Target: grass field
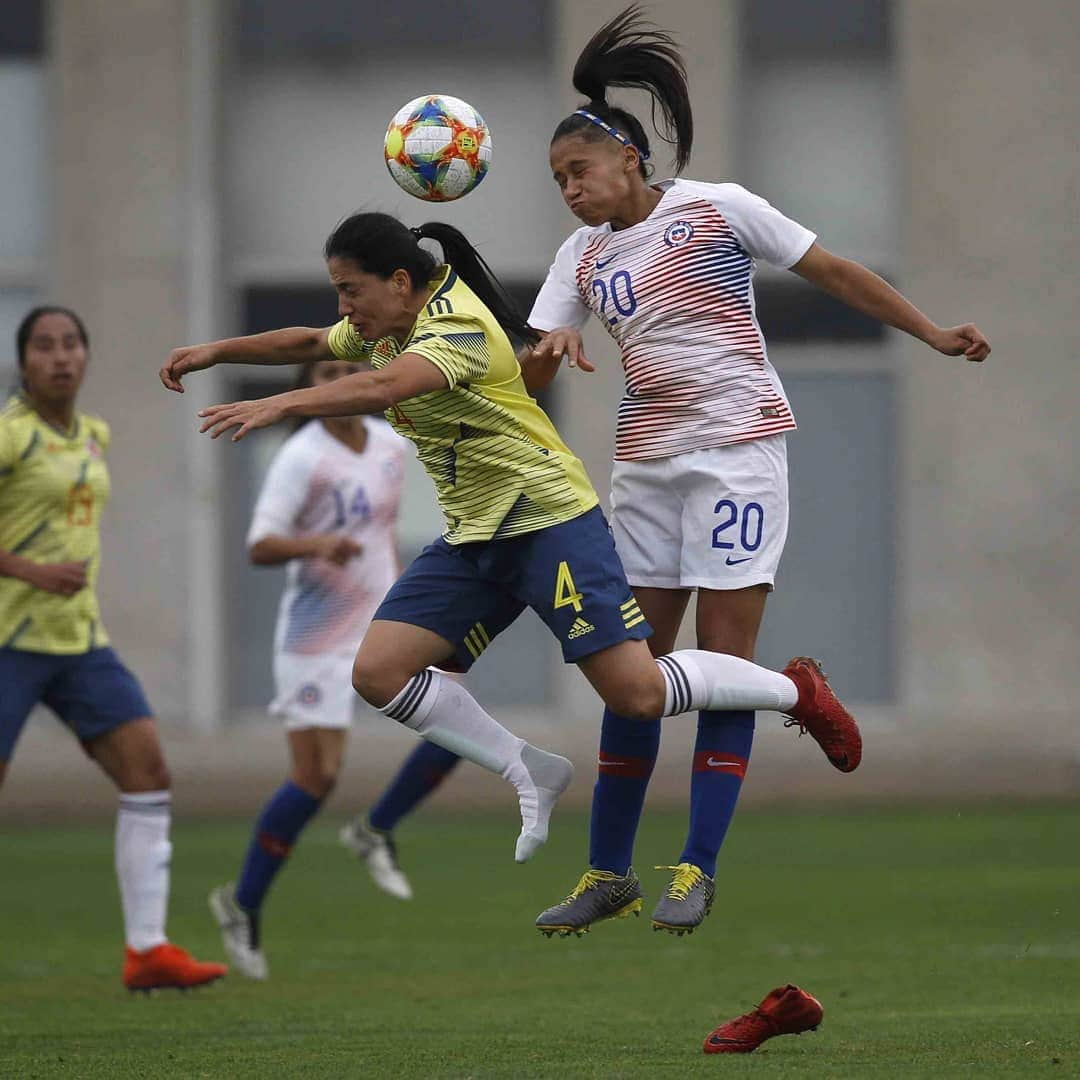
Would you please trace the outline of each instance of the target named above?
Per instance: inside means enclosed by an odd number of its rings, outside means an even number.
[[[316,822],[276,887],[264,924],[273,978],[261,986],[238,979],[188,995],[129,996],[119,985],[119,917],[111,865],[111,829],[99,828],[0,829],[0,1075],[7,1077],[178,1077],[353,1076],[552,1077],[746,1075],[769,1077],[1078,1075],[1080,1065],[1080,808],[972,810],[957,812],[742,814],[724,853],[715,910],[700,933],[682,939],[651,933],[646,917],[601,925],[584,939],[543,939],[530,926],[535,913],[570,888],[581,868],[585,821],[563,816],[547,849],[527,867],[512,864],[513,818],[510,805],[502,818],[418,819],[400,837],[419,899],[405,905],[378,894],[335,841],[336,822]],[[220,943],[204,906],[208,888],[233,874],[247,834],[244,822],[184,824],[175,829],[172,937],[207,958],[220,957]],[[823,1001],[827,1016],[819,1032],[772,1041],[749,1057],[705,1057],[699,1043],[716,1021],[745,1010],[773,986],[789,981],[800,983]],[[649,868],[677,856],[683,820],[654,814],[643,828],[637,852],[649,909],[665,877]]]

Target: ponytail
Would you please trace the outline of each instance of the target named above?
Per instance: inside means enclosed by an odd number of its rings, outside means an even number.
[[[676,172],[681,171],[688,162],[693,142],[693,124],[685,65],[673,37],[644,20],[640,8],[633,3],[599,29],[582,50],[573,70],[573,86],[588,99],[582,107],[559,124],[551,141],[573,133],[588,138],[613,137],[634,147],[642,158],[641,171],[643,178],[648,176],[645,164],[650,155],[648,136],[639,120],[629,112],[606,102],[609,87],[641,88],[652,96],[652,122],[660,137],[674,147]]]
[[[356,263],[363,271],[388,280],[397,269],[404,269],[409,275],[414,289],[422,288],[434,276],[439,264],[433,255],[420,246],[419,239],[432,239],[441,246],[445,260],[491,312],[505,332],[529,344],[535,344],[540,337],[527,323],[507,291],[481,256],[460,231],[446,223],[432,222],[410,229],[392,215],[374,212],[352,214],[337,226],[327,240],[323,250],[325,259],[344,258]]]
[[[532,345],[539,341],[539,334],[529,326],[510,295],[483,258],[460,231],[451,225],[440,222],[428,222],[411,231],[419,239],[435,240],[443,250],[445,260],[491,312],[506,333]]]

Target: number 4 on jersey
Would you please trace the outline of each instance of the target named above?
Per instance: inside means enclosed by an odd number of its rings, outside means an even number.
[[[575,612],[579,613],[583,610],[582,602],[582,594],[577,591],[567,562],[563,561],[558,565],[553,608],[558,609],[565,606],[572,606]]]

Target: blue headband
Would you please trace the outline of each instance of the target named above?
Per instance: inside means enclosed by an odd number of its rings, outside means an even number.
[[[642,161],[649,161],[650,153],[635,146],[631,140],[611,125],[595,114],[582,108],[575,111],[575,115],[582,116],[603,130],[625,146],[635,149]]]

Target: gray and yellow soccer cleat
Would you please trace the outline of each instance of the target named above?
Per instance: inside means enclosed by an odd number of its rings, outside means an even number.
[[[640,883],[631,867],[623,877],[608,871],[589,869],[581,878],[572,892],[559,903],[547,909],[538,916],[535,923],[538,930],[549,938],[556,933],[564,937],[575,932],[579,937],[588,932],[593,924],[610,918],[625,918],[632,914],[639,915],[642,905],[642,893]]]
[[[672,879],[652,915],[652,928],[657,931],[664,930],[681,936],[685,933],[692,933],[710,911],[715,895],[715,882],[698,867],[689,863],[682,863],[676,866],[658,866],[654,869],[673,871]]]

